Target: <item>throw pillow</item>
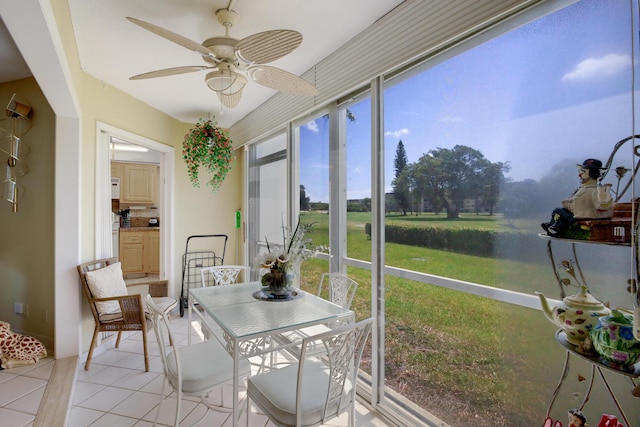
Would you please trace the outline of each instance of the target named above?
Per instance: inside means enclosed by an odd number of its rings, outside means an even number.
[[[127,295],[127,288],[123,276],[120,261],[103,268],[92,271],[86,273],[86,277],[87,283],[92,294],[96,298],[104,298]],[[100,302],[95,305],[99,314],[104,314],[120,312],[120,304],[116,301],[110,301],[106,302]]]

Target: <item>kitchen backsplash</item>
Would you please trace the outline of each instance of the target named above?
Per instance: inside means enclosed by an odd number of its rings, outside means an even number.
[[[130,208],[129,213],[130,227],[145,227],[149,226],[149,219],[154,218],[160,220],[158,209],[154,208],[141,208],[143,209]]]

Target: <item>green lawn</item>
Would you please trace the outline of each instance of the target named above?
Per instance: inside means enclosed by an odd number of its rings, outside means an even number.
[[[454,425],[529,425],[540,424],[550,392],[555,384],[563,356],[553,339],[554,326],[543,317],[540,312],[464,293],[394,277],[387,276],[385,280],[386,349],[385,356],[387,385]],[[502,280],[510,280],[509,289],[519,288],[528,292],[535,287],[540,275],[540,266],[453,253],[397,244],[385,244],[386,264],[399,267],[499,287]],[[410,223],[414,226],[444,226],[491,229],[513,227],[500,217],[468,215],[459,220],[447,221],[445,215],[423,215],[416,217],[390,216],[385,219],[389,223]],[[371,247],[363,228],[370,217],[368,213],[349,213],[347,237],[349,257],[370,260]],[[368,316],[371,311],[371,279],[368,271],[350,267],[348,274],[360,284],[353,306],[359,318]],[[314,229],[309,235],[316,244],[328,244],[328,214],[304,213],[301,218],[303,222],[314,222]],[[311,260],[303,265],[303,289],[315,293],[320,273],[328,270],[327,261]],[[432,403],[445,395],[460,408],[455,418],[444,405]],[[541,372],[550,372],[549,366],[554,375],[539,376]],[[520,227],[535,227],[524,223]]]

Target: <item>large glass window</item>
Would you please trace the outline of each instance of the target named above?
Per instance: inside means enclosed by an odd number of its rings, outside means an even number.
[[[329,160],[329,122],[327,113],[303,121],[295,130],[299,155],[298,159],[299,187],[299,202],[300,224],[312,224],[305,237],[310,239],[310,247],[324,246],[329,247],[330,178],[332,170]],[[321,274],[329,271],[328,262],[318,260],[305,262],[302,266],[301,285],[303,289],[316,294]]]
[[[384,323],[384,341],[364,354],[362,369],[372,377],[374,404],[383,409],[393,402],[416,414],[427,411],[451,426],[541,426],[547,413],[565,424],[568,408],[582,408],[593,426],[603,413],[619,413],[604,386],[596,382],[588,397],[592,364],[573,358],[553,406],[547,407],[563,367],[565,353],[554,337],[557,327],[542,316],[535,291],[554,299],[578,292],[580,284],[586,284],[594,296],[614,306],[631,306],[629,279],[633,262],[629,246],[553,244],[539,235],[551,212],[580,185],[578,165],[590,157],[606,162],[616,143],[634,133],[633,63],[635,56],[631,21],[638,19],[633,2],[609,0],[583,0],[519,26],[509,23],[509,33],[496,28],[388,79],[383,87],[384,171],[372,170],[371,114],[373,98],[363,94],[338,108],[339,121],[320,114],[295,126],[295,152],[287,176],[284,152],[253,160],[269,186],[285,177],[296,180],[294,209],[284,206],[283,212],[293,212],[299,203],[301,221],[314,223],[313,243],[324,244],[336,238],[328,224],[346,227],[346,259],[306,261],[301,286],[314,293],[321,273],[338,264],[360,284],[352,306],[358,319],[372,315]],[[378,174],[384,174],[384,211],[385,247],[379,254],[371,243],[371,181]],[[606,376],[632,420],[640,420],[640,409],[631,398],[628,378],[608,372]],[[372,288],[371,260],[384,254],[384,279],[379,289]],[[283,205],[267,192],[256,191],[255,208]],[[613,167],[633,168],[633,149],[622,148]],[[579,271],[559,284],[559,260],[569,260]],[[344,211],[333,205],[332,190],[343,192]],[[340,171],[332,153],[343,148],[346,158]],[[622,194],[613,173],[606,178],[615,196]],[[277,236],[281,213],[268,220]],[[621,201],[631,201],[629,190]],[[383,316],[371,307],[384,309]],[[257,223],[267,232],[267,223]]]
[[[347,257],[368,261],[371,260],[370,230],[371,216],[371,99],[367,97],[344,107],[344,119],[347,165],[346,178],[347,200]]]
[[[285,133],[281,133],[260,143],[253,145],[250,150],[249,183],[249,218],[248,237],[249,259],[253,261],[258,254],[267,250],[267,242],[273,243],[282,241],[282,228],[286,223],[287,217],[288,195],[286,189],[286,185],[288,177],[287,168],[287,139]]]
[[[580,185],[578,165],[590,157],[606,162],[616,143],[633,133],[632,62],[632,33],[628,2],[585,0],[433,64],[429,63],[388,82],[384,92],[385,154],[388,211],[385,218],[385,265],[444,278],[436,282],[426,276],[420,281],[443,284],[447,289],[387,276],[385,291],[385,384],[453,426],[482,425],[540,425],[563,362],[563,351],[554,341],[554,326],[538,312],[459,291],[488,295],[491,287],[530,294],[539,291],[554,298],[578,292],[580,283],[585,281],[596,298],[630,306],[627,281],[631,268],[630,248],[596,246],[553,245],[555,262],[580,259],[583,277],[568,277],[567,289],[560,289],[555,276],[558,266],[549,262],[541,223],[549,221],[552,211]],[[564,422],[566,410],[579,405],[587,391],[576,382],[562,390],[563,403],[555,403],[551,414]],[[593,421],[599,419],[598,413],[616,410],[602,403],[583,408]],[[617,164],[630,168],[634,158],[630,149],[616,157]],[[589,365],[580,368],[576,374],[586,378]],[[613,172],[607,181],[616,186]]]

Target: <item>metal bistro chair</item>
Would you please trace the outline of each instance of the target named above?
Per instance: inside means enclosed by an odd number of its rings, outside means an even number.
[[[251,402],[260,408],[276,426],[319,426],[349,410],[349,426],[355,426],[355,403],[357,375],[364,346],[370,333],[373,319],[369,318],[359,322],[303,339],[300,361],[284,368],[249,377],[247,388],[247,417],[251,412]],[[307,353],[311,345],[315,349],[316,342],[321,342],[324,350],[320,358]]]
[[[322,297],[325,286],[325,282],[328,289],[328,300],[343,307],[343,308],[350,309],[354,297],[358,286],[357,282],[345,275],[340,273],[324,273],[321,278],[318,290],[318,296]]]
[[[327,294],[328,300],[346,309],[350,309],[354,297],[358,286],[357,282],[345,275],[340,273],[324,273],[321,277],[319,284],[317,296],[322,297]],[[316,325],[278,335],[273,338],[278,342],[286,346],[285,350],[290,354],[297,358],[299,357],[301,350],[300,346],[292,344],[310,336],[329,331],[333,328],[342,325]]]
[[[149,371],[149,361],[147,349],[147,322],[149,315],[145,311],[141,294],[128,294],[127,287],[122,274],[121,265],[115,257],[87,262],[77,266],[81,281],[83,292],[89,304],[95,323],[93,336],[84,369],[89,370],[93,353],[96,346],[99,332],[118,332],[115,347],[119,347],[122,331],[142,331],[145,371]],[[167,313],[177,305],[177,300],[167,297],[168,289],[167,281],[156,281],[148,284],[149,294],[163,311]]]
[[[227,285],[237,283],[237,280],[240,273],[244,271],[245,275],[249,272],[249,267],[238,265],[220,265],[218,266],[204,267],[200,270],[202,281],[202,286],[204,287],[212,285],[214,286]],[[246,280],[246,276],[243,278]]]
[[[200,271],[202,283],[202,287],[213,286],[223,286],[238,283],[238,278],[241,272],[245,272],[244,280],[246,277],[246,273],[248,275],[249,267],[238,265],[216,265],[218,266],[203,267]],[[219,328],[208,316],[202,316],[202,332],[205,339],[209,339],[211,334],[215,335]]]
[[[163,381],[159,404],[154,421],[154,427],[157,423],[162,406],[165,399],[165,388],[167,381],[176,393],[177,400],[174,426],[178,427],[180,420],[181,406],[184,395],[198,395],[207,408],[201,420],[207,415],[209,410],[228,412],[229,408],[211,405],[206,399],[209,392],[214,388],[232,380],[233,370],[233,360],[224,347],[216,340],[210,340],[191,345],[178,346],[172,336],[167,316],[161,308],[155,305],[152,299],[148,296],[145,302],[152,314],[150,321],[154,330],[159,349],[160,356],[166,381]],[[240,363],[239,375],[244,376],[250,375],[250,364],[245,360]],[[164,339],[169,336],[169,343]]]

